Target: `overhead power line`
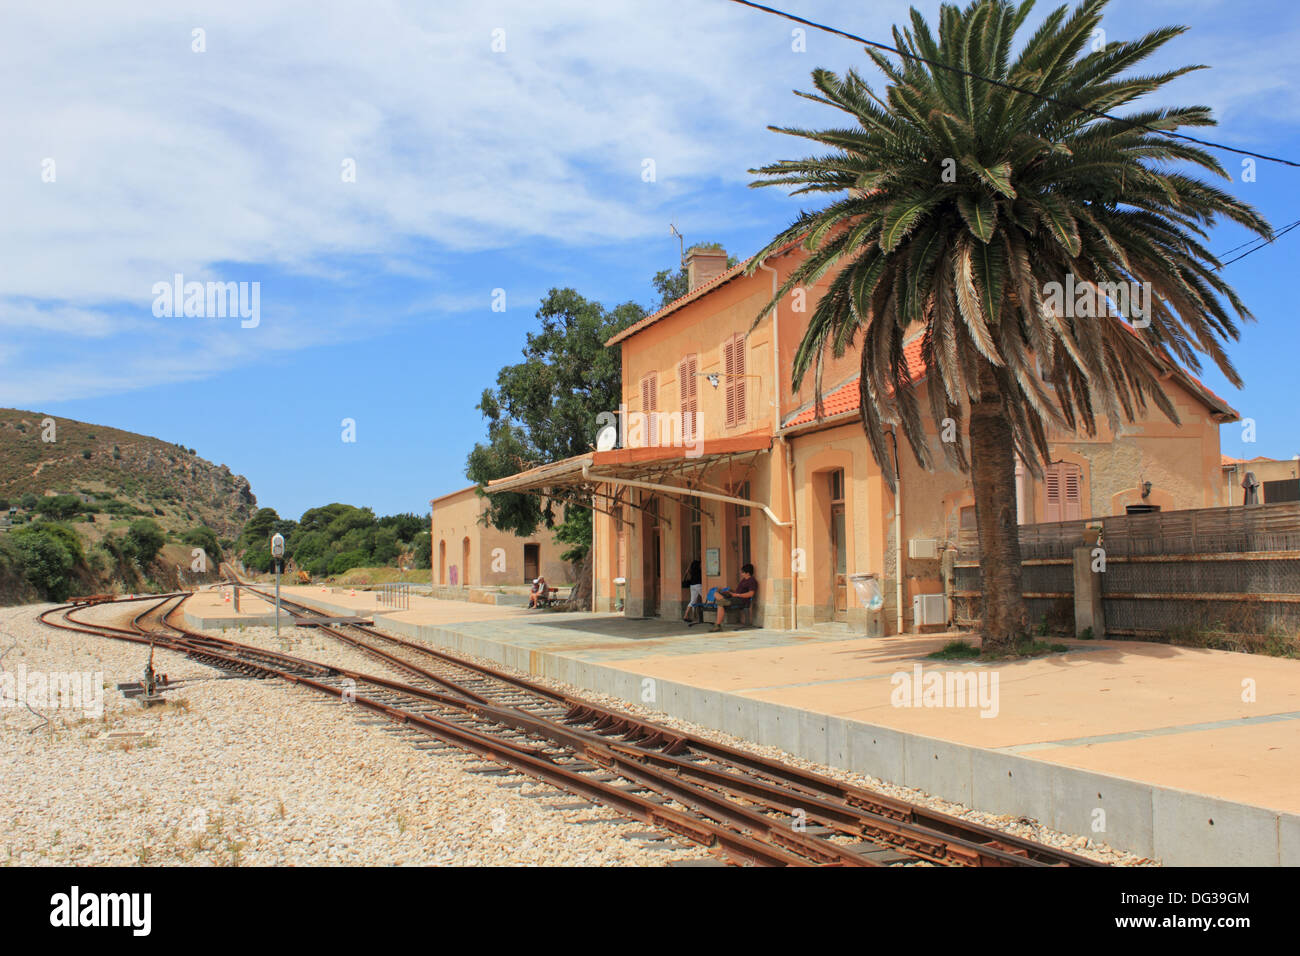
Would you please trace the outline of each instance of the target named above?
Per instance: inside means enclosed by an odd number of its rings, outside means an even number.
[[[1278,239],[1300,226],[1300,219],[1276,232],[1272,237],[1254,240],[1254,247],[1243,253],[1222,263],[1220,269],[1262,249],[1272,244]],[[1249,245],[1253,244],[1248,242],[1242,245]],[[1239,246],[1235,249],[1243,248]]]
[[[1190,135],[1164,130],[1040,93],[1015,84],[971,72],[961,68],[903,51],[891,45],[869,39],[768,6],[748,0],[729,0],[732,2],[783,18],[829,34],[835,35],[909,59],[952,72],[1015,92],[1027,95],[1097,117],[1127,124],[1131,128],[1140,128],[1156,134],[1263,160],[1300,168],[1300,162],[1247,150],[1198,138]]]

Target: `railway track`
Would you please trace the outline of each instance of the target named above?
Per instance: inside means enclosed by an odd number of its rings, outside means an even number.
[[[766,865],[886,866],[925,863],[950,866],[1101,866],[1098,862],[636,718],[513,675],[356,623],[337,624],[305,605],[281,599],[282,606],[332,638],[404,676],[398,681],[193,632],[172,620],[187,594],[155,596],[126,628],[86,622],[74,616],[75,607],[54,608],[40,616],[44,624],[166,647],[226,671],[256,678],[277,678],[352,703],[412,730],[625,815],[711,848],[730,862]],[[267,592],[236,582],[264,598]]]

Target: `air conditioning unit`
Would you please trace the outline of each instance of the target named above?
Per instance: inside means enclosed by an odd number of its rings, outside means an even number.
[[[945,625],[947,620],[945,599],[943,593],[913,595],[913,626]]]
[[[937,559],[939,555],[939,548],[937,539],[914,538],[909,540],[909,548],[908,557],[914,559]]]

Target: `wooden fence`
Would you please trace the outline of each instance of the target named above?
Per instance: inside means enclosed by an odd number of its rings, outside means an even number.
[[[1051,630],[1069,630],[1073,620],[1073,550],[1083,544],[1085,527],[1101,525],[1105,572],[1102,576],[1103,610],[1108,634],[1142,636],[1181,630],[1263,634],[1278,629],[1291,633],[1300,630],[1300,503],[1287,503],[1116,516],[1089,520],[1020,526],[1023,571],[1022,586],[1032,625],[1046,620]],[[978,542],[967,536],[959,541],[952,596],[956,624],[973,624],[979,621],[980,576]]]

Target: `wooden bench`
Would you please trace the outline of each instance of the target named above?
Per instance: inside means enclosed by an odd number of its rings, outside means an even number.
[[[724,623],[732,623],[747,627],[752,627],[753,598],[746,607],[727,606],[723,618]],[[715,612],[718,608],[716,597],[719,588],[710,588],[702,602],[688,605],[688,609],[694,609],[697,623],[705,623],[705,612]]]
[[[569,599],[572,592],[572,588],[564,589],[550,588],[548,587],[544,593],[539,593],[537,597],[536,607],[550,607],[554,605],[566,603]],[[561,590],[565,591],[561,597]]]

